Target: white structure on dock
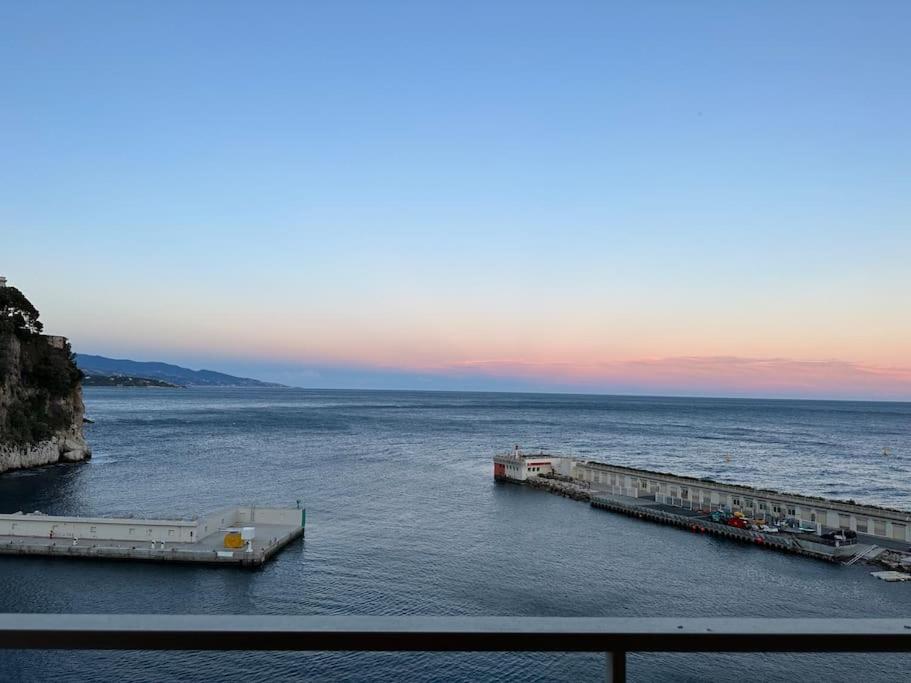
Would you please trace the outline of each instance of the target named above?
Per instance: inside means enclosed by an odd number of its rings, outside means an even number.
[[[531,477],[543,475],[555,475],[574,478],[575,466],[581,461],[575,458],[548,454],[542,451],[538,453],[523,453],[516,445],[512,451],[494,456],[494,475],[496,479],[524,481]]]
[[[19,513],[0,515],[0,554],[67,556],[106,559],[125,559],[232,564],[258,567],[283,547],[304,534],[305,511],[298,508],[278,508],[241,506],[223,510],[192,520],[171,520],[53,516],[36,513],[27,514]],[[236,533],[243,542],[241,547],[229,546],[229,536]]]
[[[893,541],[911,542],[911,512],[761,489],[747,486],[645,470],[541,452],[528,454],[522,452],[516,447],[512,452],[494,456],[494,475],[496,479],[523,482],[532,477],[555,474],[586,484],[592,491],[635,498],[649,499],[663,504],[706,513],[721,509],[775,522],[791,519],[815,528],[842,529]]]

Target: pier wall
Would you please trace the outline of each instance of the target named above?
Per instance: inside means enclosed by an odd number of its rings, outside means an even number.
[[[124,518],[94,518],[15,514],[0,515],[0,536],[50,538],[70,538],[141,542],[161,541],[173,543],[194,543],[222,529],[238,526],[254,526],[258,524],[298,527],[302,525],[302,511],[294,508],[270,508],[243,506],[214,512],[195,520],[151,520]]]
[[[263,524],[289,526],[303,526],[303,511],[299,509],[286,508],[242,507],[236,509],[236,525],[248,525]]]
[[[25,514],[21,513],[0,515],[0,556],[39,556],[113,560],[132,560],[259,567],[290,543],[304,535],[304,510],[297,508],[267,508],[242,506],[221,510],[193,520],[149,520],[125,518],[91,518],[50,516],[39,513]],[[224,530],[244,526],[256,527],[256,535],[247,538],[243,547],[227,544]]]
[[[38,515],[0,515],[0,536],[24,537],[97,539],[102,540],[145,542],[149,541],[192,542],[196,540],[196,522],[176,520],[151,520],[65,517]]]
[[[238,526],[239,508],[230,508],[213,512],[198,519],[195,523],[198,527],[198,533],[200,537],[204,537],[221,529]]]
[[[587,483],[594,489],[635,498],[652,498],[658,502],[687,509],[706,511],[722,508],[742,512],[749,517],[760,517],[773,521],[793,518],[810,525],[818,525],[832,529],[850,529],[857,532],[888,539],[911,542],[911,514],[904,512],[837,501],[833,501],[661,473],[594,462],[575,462],[574,478]]]

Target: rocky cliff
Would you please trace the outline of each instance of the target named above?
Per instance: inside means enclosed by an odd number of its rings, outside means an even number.
[[[41,335],[37,312],[18,290],[3,286],[0,290],[0,472],[61,462],[74,462],[87,459],[91,453],[83,434],[84,407],[81,389],[82,374],[75,365],[69,345],[64,338]]]

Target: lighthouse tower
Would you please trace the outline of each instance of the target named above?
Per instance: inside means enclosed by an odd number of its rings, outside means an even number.
[[[7,278],[3,276],[0,276],[0,288],[6,287],[7,285]]]

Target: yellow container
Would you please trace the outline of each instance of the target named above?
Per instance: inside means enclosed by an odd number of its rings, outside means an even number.
[[[244,544],[240,533],[235,531],[227,532],[224,538],[224,548],[237,549],[242,548]]]

